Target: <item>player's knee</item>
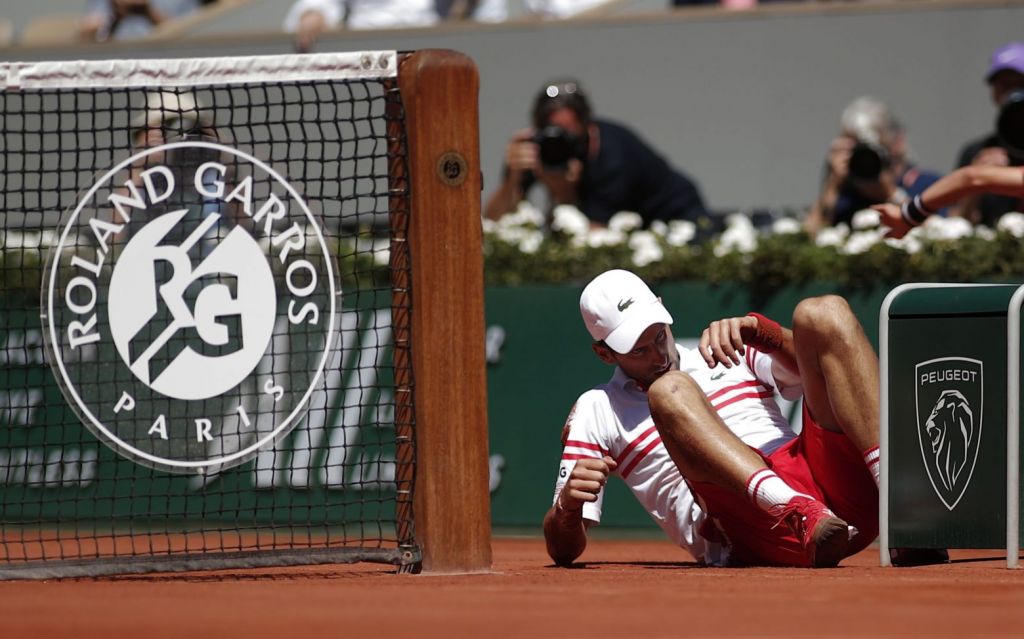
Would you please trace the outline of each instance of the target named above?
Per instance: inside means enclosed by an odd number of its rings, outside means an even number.
[[[827,295],[802,300],[795,309],[793,319],[793,327],[794,333],[824,336],[832,339],[858,330],[859,324],[848,303],[844,298],[836,295]]]
[[[678,413],[687,409],[692,403],[693,398],[702,395],[700,387],[690,375],[681,371],[668,371],[655,381],[648,389],[648,400],[652,414],[659,414]]]

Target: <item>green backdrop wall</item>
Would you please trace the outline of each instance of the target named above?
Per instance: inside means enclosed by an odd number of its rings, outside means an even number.
[[[594,356],[578,313],[579,285],[488,287],[486,297],[492,517],[495,527],[538,528],[550,502],[561,451],[560,429],[578,394],[608,378],[612,371]],[[102,496],[122,490],[100,468],[128,463],[97,442],[83,447],[88,434],[69,429],[74,420],[68,417],[52,374],[43,359],[37,309],[32,295],[7,295],[0,304],[0,460],[0,496],[4,503],[35,504],[32,512],[3,512],[6,520],[58,516],[64,498],[84,490]],[[181,497],[165,507],[186,516],[209,511],[209,500],[216,500],[226,484],[251,492],[251,501],[267,500],[272,491],[293,505],[315,509],[323,490],[393,490],[394,455],[385,433],[365,426],[378,398],[346,399],[347,391],[316,400],[333,406],[370,404],[371,410],[333,410],[327,423],[299,424],[278,455],[262,456],[210,483],[170,477],[168,481],[189,484],[174,492]],[[709,321],[757,310],[786,323],[800,298],[842,290],[826,283],[787,288],[768,298],[755,298],[739,285],[665,284],[658,291],[675,317],[674,334],[680,341],[695,340]],[[392,336],[373,331],[373,314],[345,308],[343,320],[361,328],[358,343],[347,344],[341,373],[346,379],[369,366],[362,351]],[[606,501],[604,527],[655,527],[619,482],[612,481]],[[336,465],[321,452],[301,457],[288,451],[336,440],[377,442],[364,458]],[[846,295],[873,342],[877,344],[878,312],[888,287]],[[351,468],[359,477],[336,475],[328,469]],[[56,475],[47,478],[35,477],[49,467]],[[45,436],[54,428],[61,429],[62,437]],[[133,507],[131,500],[114,501],[129,509]],[[55,448],[56,441],[72,442]]]

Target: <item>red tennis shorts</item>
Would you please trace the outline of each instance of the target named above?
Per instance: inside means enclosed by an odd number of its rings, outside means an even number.
[[[841,518],[859,531],[851,540],[848,556],[865,549],[878,535],[878,490],[862,455],[845,435],[826,430],[812,419],[805,405],[803,412],[803,428],[799,436],[767,456],[761,454],[767,465],[795,490],[810,495],[823,502]],[[692,481],[691,486],[713,521],[705,524],[706,537],[714,538],[717,532],[730,547],[730,565],[747,565],[809,566],[809,560],[800,542],[785,523],[777,526],[774,518],[752,503],[748,496],[735,494],[714,484]],[[708,525],[718,529],[707,530]]]

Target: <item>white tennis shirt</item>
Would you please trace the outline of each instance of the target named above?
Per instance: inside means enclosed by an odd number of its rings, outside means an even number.
[[[616,460],[619,466],[612,473],[622,478],[644,508],[674,542],[705,563],[716,564],[725,560],[721,547],[702,538],[698,532],[705,516],[683,477],[671,459],[652,420],[646,394],[617,367],[611,379],[581,395],[570,413],[567,423],[569,430],[562,456],[554,496],[556,501],[577,460],[585,458],[601,458],[606,455]],[[768,454],[797,436],[774,400],[776,390],[791,401],[802,393],[799,378],[774,363],[772,357],[746,345],[742,363],[729,368],[719,364],[711,370],[697,351],[676,345],[680,356],[680,370],[688,374],[697,382],[727,426],[746,444]],[[600,523],[604,493],[602,489],[596,502],[584,504],[583,516],[595,523]]]

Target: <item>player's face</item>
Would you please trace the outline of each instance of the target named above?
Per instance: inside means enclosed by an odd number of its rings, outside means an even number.
[[[679,355],[669,326],[665,324],[654,324],[642,333],[631,351],[621,354],[612,352],[616,364],[629,376],[646,388],[666,372],[679,369]]]

